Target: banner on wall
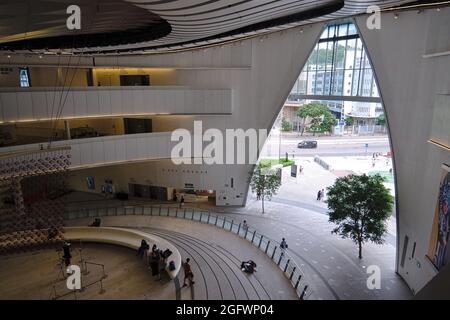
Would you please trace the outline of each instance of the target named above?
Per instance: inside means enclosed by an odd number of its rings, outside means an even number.
[[[450,243],[449,245],[450,238],[450,166],[444,164],[442,167],[442,172],[439,187],[439,191],[435,211],[428,253],[428,257],[439,272],[446,264],[450,263]]]

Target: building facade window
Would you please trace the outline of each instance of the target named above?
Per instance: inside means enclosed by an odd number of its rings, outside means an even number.
[[[20,87],[30,87],[29,75],[28,68],[19,68],[19,73]]]
[[[345,95],[367,97],[379,97],[378,89],[374,80],[374,76],[370,62],[361,40],[353,23],[348,22],[336,25],[330,25],[326,27],[309,58],[292,91],[290,97],[295,98],[296,95],[318,95],[341,96]]]

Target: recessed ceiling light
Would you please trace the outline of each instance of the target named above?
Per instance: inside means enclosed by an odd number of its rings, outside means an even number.
[[[7,58],[11,58],[11,56],[9,55],[7,55]]]

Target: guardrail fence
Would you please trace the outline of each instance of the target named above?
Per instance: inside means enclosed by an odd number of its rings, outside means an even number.
[[[301,300],[306,300],[311,296],[312,291],[305,278],[305,275],[300,266],[289,253],[289,250],[281,250],[280,243],[264,235],[255,229],[249,226],[245,227],[241,221],[236,219],[232,219],[214,214],[207,210],[203,210],[195,208],[182,208],[170,206],[158,206],[146,205],[144,206],[123,206],[96,208],[86,208],[74,210],[65,213],[65,219],[68,220],[113,216],[139,215],[146,216],[160,216],[187,219],[215,226],[231,232],[247,240],[256,246],[275,262],[289,280]]]

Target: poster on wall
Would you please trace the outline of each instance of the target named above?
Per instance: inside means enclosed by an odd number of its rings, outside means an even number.
[[[87,178],[86,176],[86,180],[88,189],[92,190],[95,189],[95,185],[94,178],[92,176],[88,176]]]
[[[428,257],[439,272],[446,264],[450,263],[450,247],[449,243],[450,238],[449,233],[450,235],[450,166],[444,164],[442,167],[442,172],[439,187],[439,191],[435,211],[428,253]]]

